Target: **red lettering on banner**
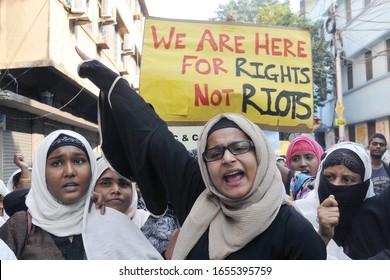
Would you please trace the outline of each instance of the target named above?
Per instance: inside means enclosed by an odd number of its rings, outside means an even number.
[[[187,68],[191,67],[195,68],[196,72],[203,75],[207,75],[211,73],[218,75],[220,72],[227,73],[226,69],[222,67],[224,61],[220,58],[212,58],[211,62],[206,59],[202,58],[198,58],[197,56],[184,55],[183,58],[181,74],[185,75],[187,72]]]
[[[176,49],[185,49],[185,45],[183,43],[182,39],[186,37],[186,34],[182,33],[179,33],[175,35],[175,28],[171,26],[168,39],[165,39],[165,37],[160,37],[162,38],[158,39],[157,30],[155,26],[151,26],[153,41],[153,45],[155,49],[159,48],[162,43],[165,49],[170,49],[171,47],[172,42],[173,40],[175,44],[174,47]]]
[[[230,107],[230,103],[229,94],[234,92],[234,89],[221,89],[223,90],[216,89],[212,91],[209,96],[209,89],[208,84],[204,84],[203,90],[202,92],[201,85],[199,84],[195,84],[195,106],[198,107],[202,105],[205,106],[210,106],[210,102],[212,106],[218,106],[222,104]]]
[[[303,58],[307,57],[307,51],[305,48],[306,42],[298,40],[299,41],[293,41],[289,39],[285,38],[278,38],[270,37],[268,33],[264,33],[264,38],[261,38],[261,35],[258,33],[256,33],[255,40],[255,55],[259,55],[262,49],[266,55],[278,56],[289,57],[299,57]],[[262,41],[265,43],[260,43]]]
[[[306,55],[305,50],[304,45],[308,44],[304,41],[298,41],[298,55],[296,56],[301,57],[307,57],[307,53]]]
[[[245,50],[239,48],[243,45],[242,41],[246,38],[243,36],[234,36],[232,37],[227,34],[218,34],[217,39],[213,37],[215,37],[209,29],[206,29],[203,34],[197,46],[196,51],[204,51],[206,42],[214,52],[218,51],[221,52],[228,51],[234,53],[245,53]]]

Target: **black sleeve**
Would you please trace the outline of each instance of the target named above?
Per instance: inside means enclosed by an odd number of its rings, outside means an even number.
[[[369,260],[390,260],[390,248],[387,248],[380,252],[376,255],[372,257],[369,258]]]
[[[159,215],[163,214],[166,209],[168,200],[171,203],[180,223],[184,221],[197,197],[203,191],[204,187],[197,160],[190,156],[184,145],[175,139],[173,135],[168,129],[167,125],[156,113],[151,105],[145,102],[141,96],[134,91],[126,81],[101,63],[95,60],[82,62],[79,68],[79,75],[89,79],[100,89],[99,104],[99,123],[101,135],[101,144],[104,155],[112,167],[122,175],[137,182],[147,205],[148,210],[154,214]]]
[[[286,207],[292,207],[291,212],[289,215],[286,229],[287,235],[285,239],[285,258],[288,259],[317,260],[325,260],[327,256],[326,248],[325,244],[310,222],[305,218],[291,206],[283,206]]]
[[[374,257],[380,253],[384,254],[383,250],[390,248],[390,189],[385,189],[382,193],[367,199],[363,202],[360,208],[351,221],[351,228],[346,241],[349,248],[348,256],[354,259],[368,259]]]

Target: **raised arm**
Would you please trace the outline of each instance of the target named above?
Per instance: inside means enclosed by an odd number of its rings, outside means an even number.
[[[19,182],[16,188],[30,188],[31,186],[31,178],[30,173],[29,166],[24,157],[22,153],[15,153],[14,156],[14,163],[19,167],[21,171],[20,173]]]
[[[87,78],[100,89],[99,104],[99,124],[101,135],[101,144],[104,155],[110,164],[117,172],[126,177],[138,182],[149,211],[156,215],[163,214],[166,209],[167,201],[171,202],[176,214],[182,222],[188,213],[197,197],[203,189],[203,185],[197,161],[189,155],[184,145],[177,141],[168,129],[167,125],[156,113],[150,104],[146,103],[143,98],[132,89],[126,80],[96,60],[91,60],[84,54],[80,50],[76,49],[82,59],[87,59],[79,65],[79,77]]]

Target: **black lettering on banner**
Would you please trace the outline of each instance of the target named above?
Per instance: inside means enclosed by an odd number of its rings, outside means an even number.
[[[303,92],[288,91],[284,90],[278,94],[275,100],[275,105],[272,104],[272,94],[275,94],[277,90],[270,88],[260,88],[260,91],[266,93],[266,108],[262,108],[250,99],[256,95],[256,89],[253,85],[247,84],[243,84],[243,95],[242,112],[246,113],[248,109],[248,106],[251,106],[262,115],[279,116],[285,116],[290,115],[293,120],[297,118],[303,120],[309,119],[312,114],[310,106],[301,100],[306,98],[310,98],[310,94]],[[299,106],[299,109],[304,108],[306,112],[305,114],[298,114],[297,109]],[[285,107],[281,109],[281,104],[285,103]]]
[[[302,84],[306,84],[310,83],[310,77],[309,77],[307,72],[311,73],[310,72],[310,68],[306,67],[307,68],[302,68],[300,72],[301,72],[302,76],[303,76],[307,79],[303,80],[299,80],[299,83]]]
[[[272,64],[265,67],[265,77],[268,81],[269,80],[276,82],[278,81],[278,74],[274,73],[272,73],[272,69],[273,71],[275,67],[276,66]]]
[[[247,63],[247,59],[243,58],[237,58],[236,61],[236,76],[239,77],[241,76],[241,73],[252,78],[260,78],[264,79],[265,78],[264,75],[260,75],[259,72],[259,68],[264,65],[260,62],[252,62],[251,61],[250,66],[254,68],[254,74],[249,73],[247,70],[245,70],[243,66]]]
[[[266,64],[256,61],[248,62],[246,58],[240,57],[242,58],[236,58],[236,65],[235,63],[236,72],[235,73],[236,77],[246,76],[255,79],[259,79],[268,80],[277,83],[309,84],[311,80],[309,76],[310,68],[306,67],[302,68],[298,67],[292,67],[284,65]]]
[[[182,141],[187,142],[185,141],[189,141],[189,140],[187,136],[188,135],[183,135],[182,140]]]

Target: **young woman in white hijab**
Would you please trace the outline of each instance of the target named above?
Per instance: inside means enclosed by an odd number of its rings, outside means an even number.
[[[112,170],[103,156],[97,160],[97,179],[95,187],[95,192],[102,194],[105,206],[113,208],[123,213],[131,219],[138,228],[141,228],[149,217],[151,214],[143,209],[137,209],[138,199],[135,183],[123,177],[113,170]]]
[[[364,200],[374,195],[373,186],[370,179],[371,175],[371,168],[369,155],[364,148],[356,143],[347,141],[339,143],[330,148],[325,152],[325,156],[320,165],[317,174],[314,188],[305,199],[294,201],[295,204],[302,213],[312,224],[327,245],[327,259],[350,259],[347,254],[348,252],[348,245],[344,242],[350,227],[350,221]]]
[[[34,167],[32,177],[32,186],[26,198],[27,212],[16,212],[0,229],[0,237],[14,253],[18,259],[158,259],[162,259],[133,223],[123,214],[108,208],[105,214],[101,215],[101,211],[91,204],[91,198],[96,170],[96,160],[91,147],[85,138],[78,133],[68,130],[57,130],[45,137],[38,147],[34,159]],[[130,234],[134,238],[128,238]]]
[[[135,183],[123,177],[111,168],[105,159],[102,156],[97,162],[97,174],[98,178],[96,182],[95,192],[102,194],[105,206],[113,208],[123,213],[132,220],[135,225],[141,230],[151,244],[163,255],[171,236],[172,232],[177,226],[177,222],[175,217],[172,212],[167,211],[162,217],[155,217],[149,212],[147,210],[138,208],[138,196]]]
[[[123,78],[98,61],[89,59],[80,50],[76,49],[80,56],[87,60],[79,65],[79,75],[90,80],[100,88],[99,105],[99,122],[102,140],[102,147],[105,157],[113,168],[124,177],[133,178],[139,184],[149,211],[155,214],[162,214],[170,201],[182,225],[173,254],[173,259],[325,259],[326,255],[324,243],[308,221],[293,207],[291,201],[285,192],[280,173],[277,168],[274,150],[271,144],[258,126],[241,115],[230,113],[217,115],[206,124],[198,142],[198,161],[191,156],[184,145],[175,139],[165,123],[156,113],[153,108],[142,99]],[[300,242],[303,235],[306,242]]]

